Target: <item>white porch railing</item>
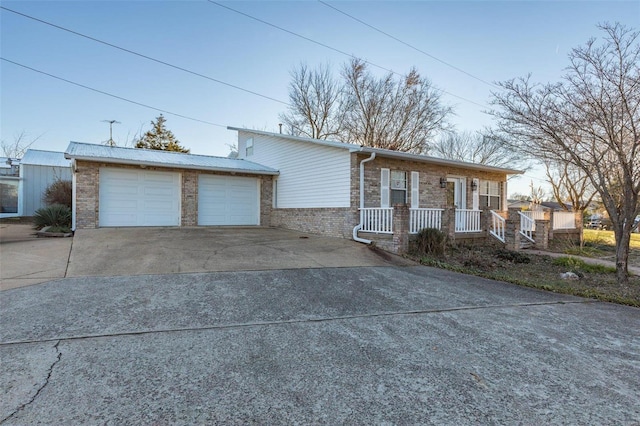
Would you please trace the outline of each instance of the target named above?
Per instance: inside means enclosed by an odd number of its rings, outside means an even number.
[[[506,220],[501,216],[494,211],[490,210],[492,219],[491,223],[490,234],[505,244],[505,240],[506,242],[505,236]]]
[[[576,229],[575,218],[575,212],[553,212],[553,229]]]
[[[519,211],[520,220],[520,234],[532,242],[536,242],[533,237],[533,233],[535,230],[535,220]]]
[[[417,234],[421,229],[430,228],[441,229],[443,209],[421,208],[411,208],[410,213],[409,234]]]
[[[360,211],[362,228],[361,231],[365,232],[369,232],[389,234],[393,233],[393,208],[362,208]]]
[[[455,233],[461,233],[482,232],[480,216],[481,210],[459,209],[455,209]]]

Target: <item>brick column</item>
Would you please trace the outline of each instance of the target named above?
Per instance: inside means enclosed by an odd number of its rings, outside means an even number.
[[[535,223],[536,228],[535,233],[535,248],[545,250],[549,248],[549,242],[550,220],[536,220]]]
[[[446,207],[442,213],[441,231],[445,233],[452,241],[455,237],[455,207]]]
[[[481,216],[481,224],[482,230],[486,235],[488,237],[490,236],[490,232],[492,224],[492,215],[491,210],[489,207],[485,207],[482,209]]]
[[[392,249],[395,254],[402,254],[408,252],[409,234],[409,207],[405,204],[395,204],[393,210],[393,240]]]
[[[198,174],[194,171],[184,171],[182,174],[182,187],[181,194],[182,198],[181,207],[182,212],[181,215],[181,226],[193,226],[197,225],[198,213]]]
[[[554,212],[552,209],[549,213],[549,218],[550,224],[548,232],[548,238],[549,240],[553,240],[554,238],[553,226]]]
[[[520,217],[518,213],[521,209],[515,208],[508,209],[508,213],[505,225],[505,240],[506,248],[517,251],[521,250],[520,243]]]

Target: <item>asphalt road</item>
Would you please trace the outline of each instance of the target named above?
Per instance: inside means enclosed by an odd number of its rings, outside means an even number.
[[[425,267],[395,267],[389,266],[71,278],[5,291],[0,294],[0,423],[4,425],[43,424],[412,424],[638,424],[640,420],[640,309],[543,292]]]

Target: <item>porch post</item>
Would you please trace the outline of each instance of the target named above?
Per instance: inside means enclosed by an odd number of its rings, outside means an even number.
[[[487,206],[484,206],[481,212],[481,216],[482,230],[488,238],[490,236],[490,232],[492,224],[492,219],[491,208]]]
[[[546,250],[549,246],[550,222],[549,220],[535,220],[535,247],[539,249]]]
[[[445,207],[442,213],[441,231],[445,233],[450,239],[455,239],[455,207]]]
[[[397,204],[393,206],[393,242],[392,249],[395,254],[403,254],[408,251],[409,243],[409,214],[410,216],[409,206],[405,204]]]
[[[505,225],[505,240],[506,248],[517,251],[521,250],[520,243],[520,223],[521,219],[518,213],[521,210],[518,208],[509,208],[507,217]]]

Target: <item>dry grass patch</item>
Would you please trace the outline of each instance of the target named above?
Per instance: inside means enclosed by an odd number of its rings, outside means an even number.
[[[619,286],[616,280],[614,269],[597,265],[591,265],[573,257],[553,258],[549,256],[529,254],[525,251],[517,252],[489,247],[462,247],[449,247],[444,256],[438,257],[413,254],[413,259],[425,265],[512,283],[559,293],[591,298],[611,302],[640,307],[640,277],[631,276],[628,288]],[[563,280],[560,275],[567,272],[574,272],[580,279],[572,280]]]

